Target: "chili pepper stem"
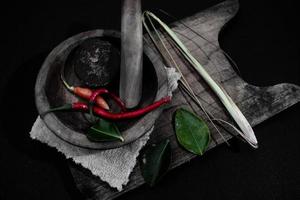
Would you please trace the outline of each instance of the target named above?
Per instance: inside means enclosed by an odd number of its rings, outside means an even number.
[[[43,117],[49,113],[51,112],[62,111],[67,110],[71,110],[72,108],[72,104],[66,104],[64,105],[59,107],[53,108],[50,109],[40,114],[41,117]]]
[[[74,92],[75,87],[74,89],[74,87],[69,85],[66,81],[62,73],[61,75],[61,79],[63,83],[68,90],[72,92]]]
[[[88,105],[89,113],[91,117],[92,121],[96,122],[96,117],[94,116],[93,109],[93,102],[89,102]]]

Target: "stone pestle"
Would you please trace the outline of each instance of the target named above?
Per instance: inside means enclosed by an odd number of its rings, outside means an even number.
[[[123,2],[121,24],[121,56],[120,79],[120,98],[124,101],[127,108],[132,108],[138,105],[140,101],[142,94],[142,87],[143,65],[143,46],[142,21],[141,4],[141,0],[124,0]]]

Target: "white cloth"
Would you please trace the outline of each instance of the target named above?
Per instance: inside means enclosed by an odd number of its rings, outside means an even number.
[[[90,170],[94,175],[100,177],[100,179],[108,183],[112,187],[116,188],[121,192],[123,185],[127,184],[129,180],[129,176],[133,169],[136,163],[136,159],[139,153],[142,148],[147,142],[151,133],[154,128],[149,131],[143,136],[134,142],[124,146],[118,148],[107,150],[93,150],[80,148],[67,143],[56,136],[48,129],[41,118],[38,116],[35,122],[30,133],[31,138],[35,139],[47,144],[52,147],[56,148],[59,152],[63,153],[66,157],[71,159],[75,162]],[[178,85],[177,82],[180,78],[180,75],[176,72],[174,68],[166,68],[168,77],[169,87],[169,95],[172,95],[172,91],[176,89]]]

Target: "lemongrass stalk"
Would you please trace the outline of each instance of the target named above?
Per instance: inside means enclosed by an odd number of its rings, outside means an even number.
[[[153,18],[166,32],[169,36],[175,43],[182,54],[206,82],[218,97],[228,112],[237,124],[241,130],[239,133],[249,144],[255,148],[259,147],[258,146],[256,137],[253,130],[251,126],[245,117],[237,106],[231,98],[221,86],[215,81],[211,77],[198,61],[194,58],[186,47],[172,30],[163,22],[157,17],[153,13],[146,11],[144,14],[148,17]]]
[[[160,41],[160,42],[167,53],[178,72],[180,73],[181,77],[180,82],[187,93],[196,103],[201,109],[204,113],[213,126],[217,132],[221,137],[225,143],[229,146],[231,146],[230,145],[225,138],[218,128],[216,126],[213,121],[212,116],[214,116],[207,111],[206,111],[202,104],[199,100],[187,81],[183,75],[178,65],[171,54],[168,49],[165,45],[159,33],[155,27],[151,19],[152,18],[147,17],[158,38]],[[153,42],[156,47],[159,51],[166,62],[168,61],[163,53],[163,52],[157,42],[154,38],[149,28],[145,22],[144,16],[142,20],[145,28],[148,33],[150,38]]]

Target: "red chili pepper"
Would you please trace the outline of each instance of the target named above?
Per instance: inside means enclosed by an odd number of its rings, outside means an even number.
[[[94,92],[90,89],[88,88],[76,87],[72,87],[74,88],[73,90],[74,94],[84,99],[90,99],[90,98],[93,93]],[[99,96],[97,96],[94,100],[95,104],[102,108],[107,109],[105,110],[109,110],[109,106],[106,101],[105,101],[103,97]]]
[[[78,87],[71,86],[66,82],[64,77],[62,73],[61,75],[61,79],[64,85],[68,90],[72,92],[76,95],[84,99],[89,100],[89,99],[93,92],[92,90],[88,88]],[[94,102],[95,102],[95,104],[104,109],[109,110],[109,106],[105,100],[101,96],[97,96],[97,97]]]
[[[110,92],[106,89],[100,88],[102,89],[98,89],[94,91],[93,91],[89,98],[89,101],[93,103],[98,95],[104,94],[108,94]]]
[[[113,120],[128,119],[130,119],[138,117],[143,115],[153,110],[154,110],[162,105],[167,103],[170,102],[171,98],[169,97],[165,97],[158,101],[157,101],[150,105],[140,109],[133,111],[126,112],[122,113],[112,113],[105,111],[105,110],[98,107],[94,107],[93,110],[95,113],[101,117],[102,117]]]
[[[110,97],[116,102],[121,109],[122,112],[126,112],[127,110],[127,109],[124,103],[119,97],[112,93],[109,93]]]
[[[168,96],[157,101],[150,105],[135,111],[131,111],[122,113],[112,113],[107,111],[102,108],[96,106],[92,107],[94,113],[100,117],[101,117],[112,120],[130,119],[135,118],[141,116],[157,108],[166,103],[170,102],[171,98],[171,97]],[[41,115],[43,116],[49,112],[58,111],[72,109],[72,110],[87,111],[89,110],[89,106],[85,103],[79,102],[75,103],[66,105],[61,107],[52,109]]]
[[[92,92],[94,93],[91,94],[89,99],[90,103],[96,102],[94,101],[100,96],[98,95],[104,94],[108,94],[117,104],[121,109],[122,112],[125,112],[127,110],[124,103],[119,97],[105,89],[98,89]]]
[[[130,119],[138,117],[143,115],[161,106],[162,105],[167,103],[170,102],[171,98],[169,97],[165,97],[158,101],[157,101],[150,105],[143,108],[139,109],[135,111],[131,111],[122,113],[112,113],[105,110],[101,108],[97,107],[93,107],[93,112],[97,115],[101,117],[113,120]],[[87,104],[79,102],[75,103],[73,103],[72,107],[75,111],[76,110],[88,111],[89,108]]]

